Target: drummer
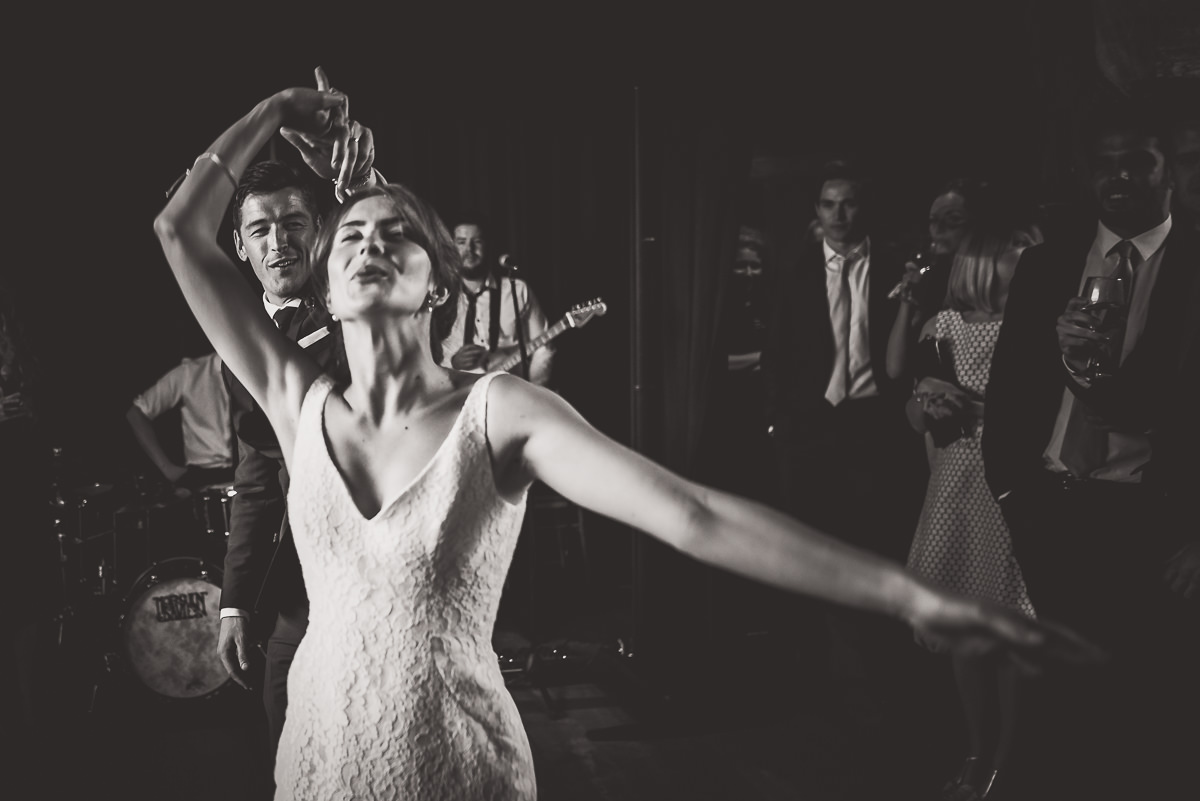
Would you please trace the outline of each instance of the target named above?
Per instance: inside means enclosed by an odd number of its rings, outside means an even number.
[[[135,438],[142,450],[172,486],[189,490],[232,483],[235,452],[234,438],[229,408],[229,395],[221,376],[221,362],[215,351],[196,358],[185,358],[133,400],[125,416]],[[184,464],[179,464],[167,454],[152,422],[158,416],[175,407],[180,409]]]

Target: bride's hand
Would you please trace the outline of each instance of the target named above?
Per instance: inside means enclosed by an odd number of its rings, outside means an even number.
[[[935,593],[933,598],[922,605],[909,619],[919,639],[964,656],[980,656],[1002,652],[1025,673],[1038,673],[1045,667],[1058,663],[1082,665],[1101,662],[1109,658],[1101,649],[1070,630],[1052,623],[1031,619],[1010,608],[985,600],[939,593]]]
[[[280,135],[296,149],[313,172],[321,178],[335,182],[335,194],[341,203],[352,186],[360,188],[371,184],[373,176],[374,151],[373,134],[370,129],[351,119],[349,115],[349,101],[347,97],[342,108],[336,111],[329,130],[323,133],[312,133],[285,126],[280,129]],[[315,73],[317,87],[319,91],[335,92],[322,68],[317,66]]]

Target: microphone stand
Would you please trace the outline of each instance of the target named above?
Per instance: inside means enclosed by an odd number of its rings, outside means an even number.
[[[517,295],[516,280],[517,265],[510,265],[508,269],[510,284],[510,292],[512,299],[516,332],[521,359],[521,370],[522,376],[526,381],[530,380],[530,367],[527,352],[523,322],[519,302]]]

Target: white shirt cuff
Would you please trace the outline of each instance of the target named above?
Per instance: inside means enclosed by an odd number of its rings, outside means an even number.
[[[238,608],[222,608],[220,612],[220,618],[223,619],[230,617],[237,617],[248,618],[251,616],[249,612]]]

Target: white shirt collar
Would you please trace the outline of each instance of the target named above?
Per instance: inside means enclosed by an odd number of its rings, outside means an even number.
[[[262,298],[264,307],[269,317],[274,318],[275,313],[281,309],[287,307],[298,307],[302,305],[302,299],[298,297],[290,298],[281,305],[277,305],[271,302],[264,291]]]
[[[1141,257],[1141,263],[1144,263],[1160,249],[1168,235],[1172,225],[1172,216],[1168,214],[1165,220],[1158,225],[1132,238],[1131,241]],[[1113,247],[1123,239],[1102,223],[1098,222],[1095,242],[1099,253],[1106,257]]]
[[[832,248],[827,240],[823,240],[823,249],[827,268],[835,270],[839,270],[844,263],[846,257],[863,258],[869,257],[870,245],[870,240],[867,236],[859,245],[852,249],[844,256],[838,253]]]

